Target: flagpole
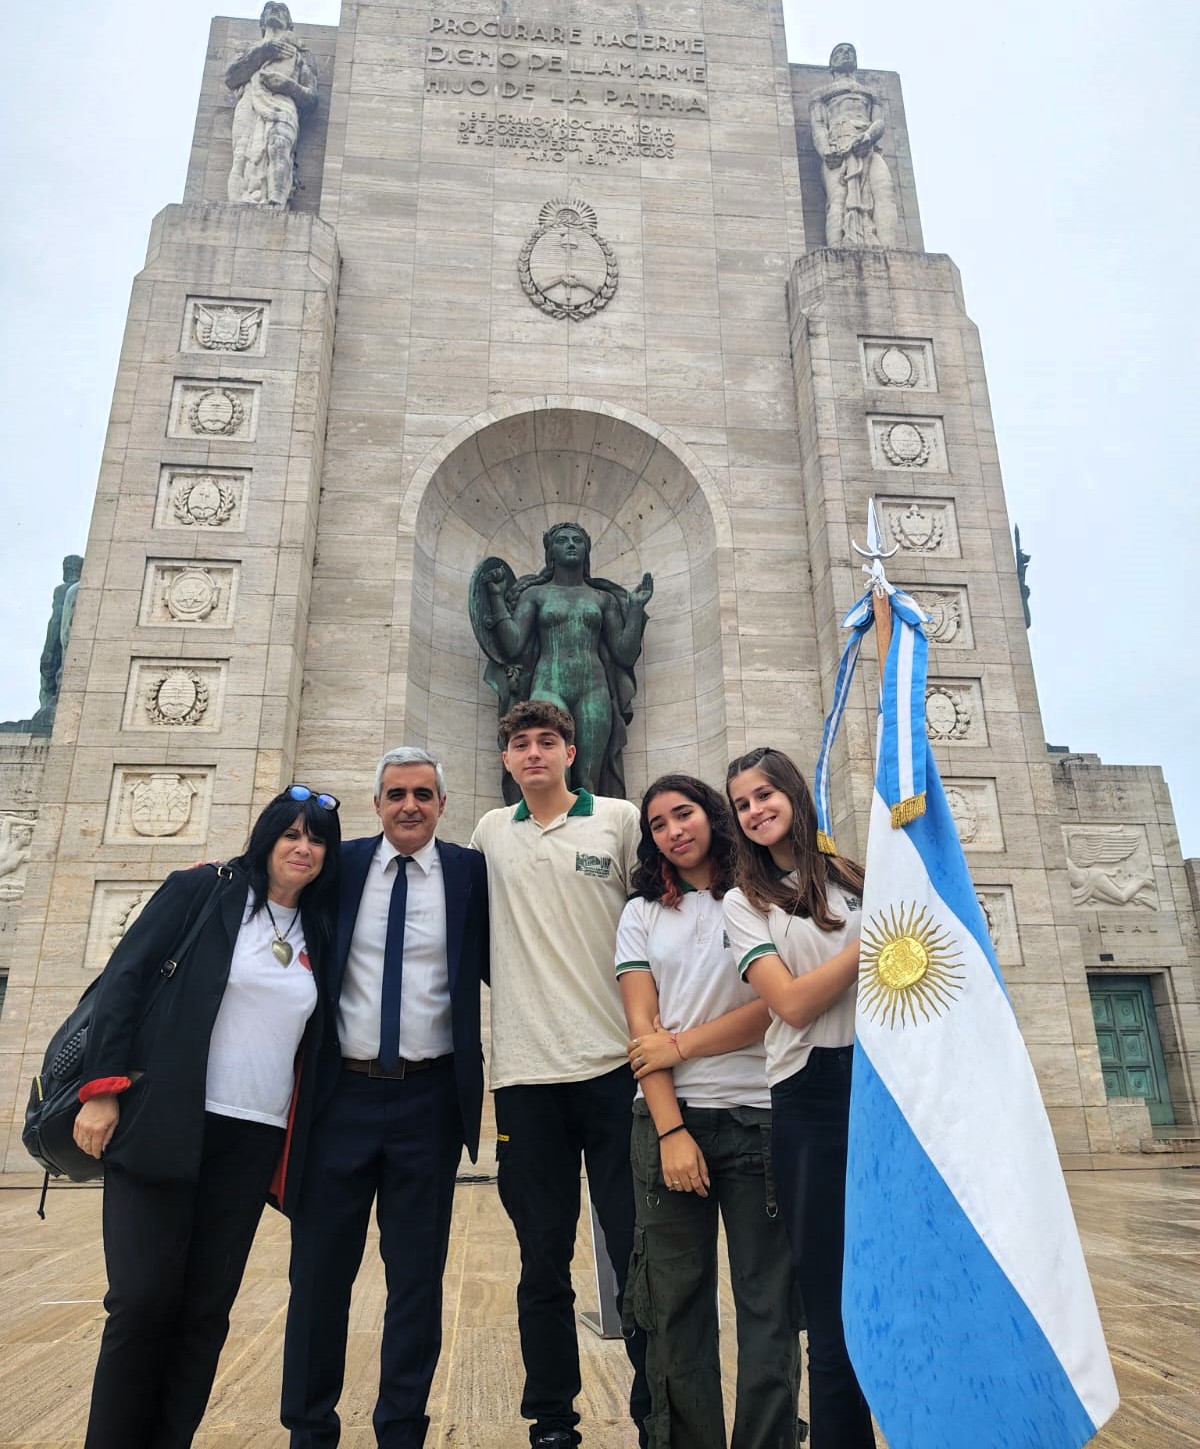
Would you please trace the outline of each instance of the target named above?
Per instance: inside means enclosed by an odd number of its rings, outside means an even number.
[[[881,683],[892,635],[892,612],[890,600],[885,589],[877,583],[873,588],[872,608],[875,620],[875,631]]]

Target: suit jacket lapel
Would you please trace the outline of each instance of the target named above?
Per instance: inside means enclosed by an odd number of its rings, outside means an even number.
[[[446,908],[446,930],[448,977],[449,990],[452,998],[460,964],[469,892],[469,875],[466,865],[459,851],[448,851],[439,839],[435,845],[441,861]]]
[[[329,993],[335,1005],[340,996],[341,987],[362,893],[380,836],[349,841],[342,851],[339,893],[339,904],[335,958],[329,976]]]

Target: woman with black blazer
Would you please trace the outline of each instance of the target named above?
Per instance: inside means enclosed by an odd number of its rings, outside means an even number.
[[[86,1449],[187,1449],[204,1414],[236,1295],[267,1197],[286,1210],[298,1191],[319,1057],[337,1048],[322,978],[333,940],[340,831],[336,798],[296,784],[270,802],[254,825],[245,853],[216,872],[209,865],[171,874],[123,937],[104,972],[86,1047],[75,1138],[80,1147],[105,1161],[103,1235],[108,1282],[107,1313],[93,1385]],[[216,891],[220,893],[185,959],[173,970],[162,969]]]

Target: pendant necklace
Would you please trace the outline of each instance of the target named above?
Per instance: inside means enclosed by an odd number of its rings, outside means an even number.
[[[285,933],[280,933],[271,909],[269,899],[264,898],[264,903],[266,907],[275,938],[270,944],[270,949],[276,960],[284,967],[289,966],[293,959],[293,947],[287,939],[299,915],[298,906]]]

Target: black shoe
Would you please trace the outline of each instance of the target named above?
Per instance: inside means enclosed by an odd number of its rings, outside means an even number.
[[[559,1430],[540,1434],[531,1441],[531,1449],[572,1449],[580,1441],[568,1431]]]

